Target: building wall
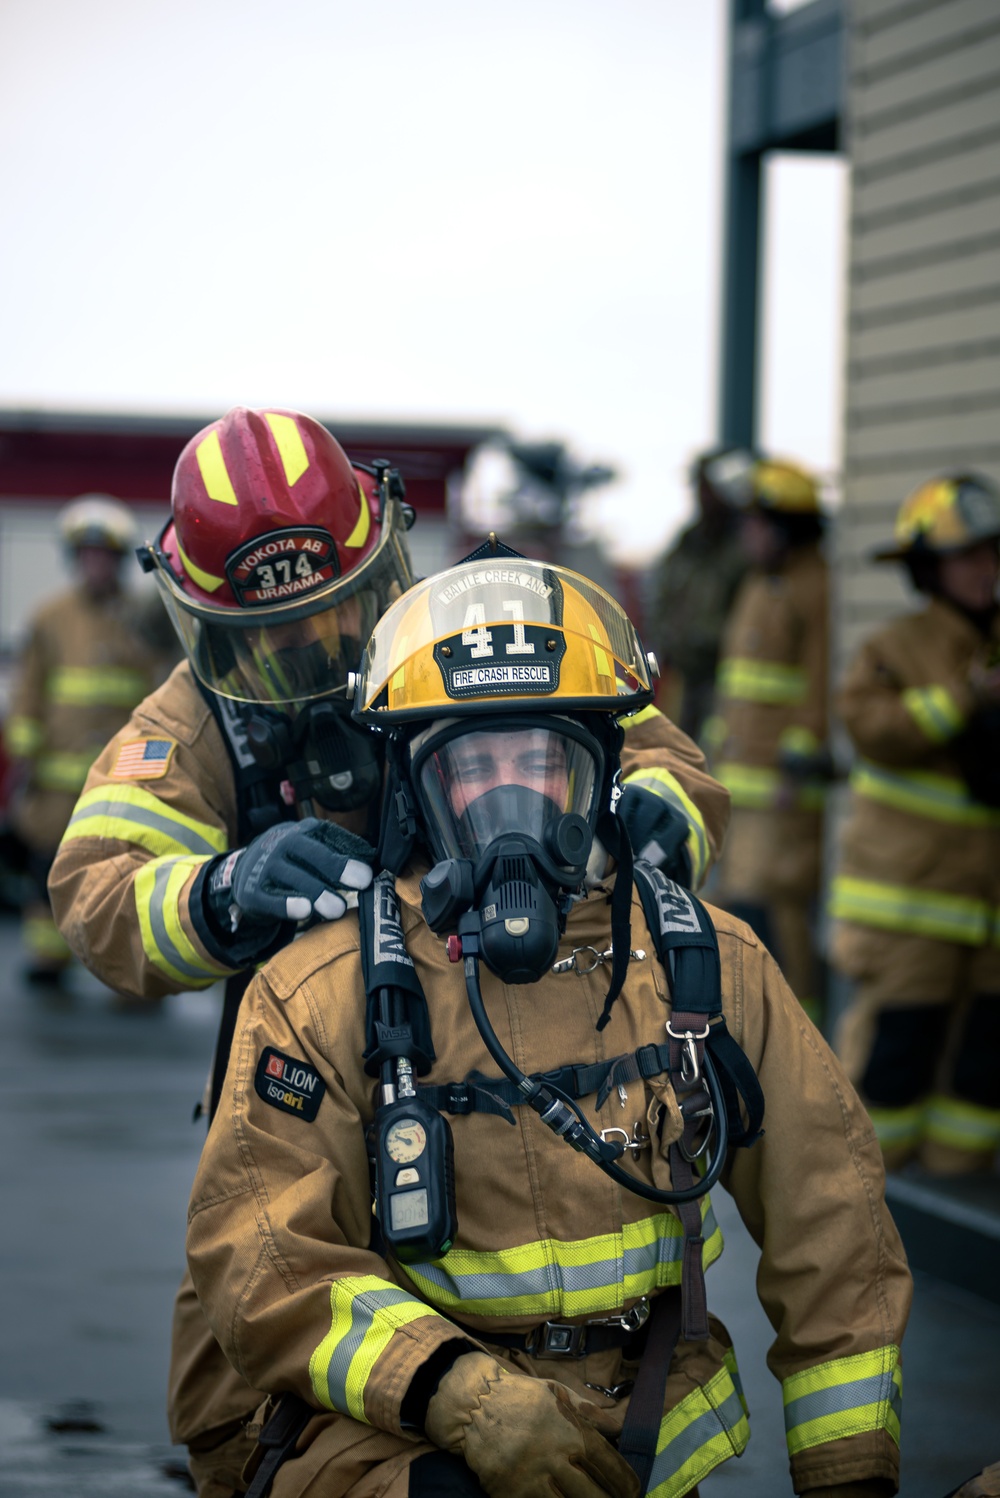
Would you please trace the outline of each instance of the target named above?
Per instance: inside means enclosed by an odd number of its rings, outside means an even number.
[[[890,533],[898,504],[917,484],[938,472],[972,467],[1000,480],[1000,4],[995,0],[848,0],[849,32],[847,145],[852,167],[850,226],[843,505],[838,530],[837,666],[881,619],[913,603],[896,567],[869,565],[865,554]]]

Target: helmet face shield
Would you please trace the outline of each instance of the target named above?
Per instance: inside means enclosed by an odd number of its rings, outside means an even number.
[[[197,676],[213,693],[240,701],[278,705],[346,693],[348,674],[357,670],[366,643],[379,617],[413,582],[396,501],[388,501],[379,545],[357,568],[289,601],[248,608],[214,606],[190,595],[173,567],[164,540],[169,524],[155,548],[156,576],[166,608]]]
[[[437,857],[464,859],[477,863],[497,838],[507,835],[528,836],[543,848],[552,850],[549,832],[568,814],[575,813],[593,827],[604,770],[600,747],[578,723],[558,717],[491,720],[488,725],[468,719],[434,723],[410,742],[411,775],[427,837]]]

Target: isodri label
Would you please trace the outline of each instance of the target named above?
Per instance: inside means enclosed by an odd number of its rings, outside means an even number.
[[[325,1090],[325,1084],[316,1070],[305,1062],[289,1056],[271,1047],[266,1046],[259,1060],[255,1075],[255,1092],[265,1103],[309,1122],[314,1122]]]

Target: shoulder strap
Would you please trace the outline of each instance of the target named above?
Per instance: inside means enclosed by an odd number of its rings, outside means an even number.
[[[247,741],[246,725],[240,704],[212,693],[194,676],[195,681],[219,728],[226,746],[235,782],[238,825],[237,836],[240,845],[280,822],[295,817],[295,809],[283,800],[280,787],[282,778],[273,770],[260,766],[254,758]]]
[[[427,1004],[415,966],[406,948],[394,875],[385,869],[375,877],[370,886],[358,895],[361,965],[366,997],[366,1046],[364,1057],[366,1074],[376,1076],[386,1058],[402,1055],[410,1058],[418,1075],[426,1074],[435,1059]],[[398,1021],[388,1025],[381,1019],[381,996],[387,992],[391,995]]]
[[[712,1055],[726,1104],[730,1144],[738,1148],[752,1145],[762,1132],[764,1100],[758,1079],[744,1052],[729,1032],[722,1012],[721,971],[717,933],[701,901],[652,865],[636,859],[634,873],[647,921],[660,960],[668,968],[674,997],[673,1030],[694,1037],[707,1026],[704,1042]],[[741,1103],[746,1115],[746,1124],[741,1113]]]
[[[710,1019],[722,1014],[721,971],[718,942],[714,927],[702,903],[689,890],[667,878],[658,868],[638,858],[634,864],[634,876],[648,925],[661,962],[668,968],[675,994],[675,1010]]]
[[[701,901],[649,863],[636,860],[634,876],[657,953],[670,975],[673,1003],[667,1027],[671,1077],[685,1124],[683,1136],[668,1148],[672,1182],[683,1190],[695,1182],[694,1165],[709,1139],[699,1125],[712,1108],[703,1080],[707,1049],[719,1080],[731,1144],[750,1144],[759,1135],[764,1105],[760,1085],[747,1059],[728,1033],[722,1011],[721,962],[716,931]],[[708,1317],[703,1268],[703,1241],[700,1209],[689,1201],[677,1207],[684,1233],[681,1285],[681,1319],[684,1337],[695,1340],[708,1336]],[[744,1126],[740,1110],[741,1098],[745,1104],[749,1122]]]

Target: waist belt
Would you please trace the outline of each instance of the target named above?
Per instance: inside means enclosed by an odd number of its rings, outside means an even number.
[[[490,1330],[463,1328],[473,1337],[489,1344],[526,1352],[537,1359],[583,1358],[590,1354],[612,1348],[628,1348],[630,1357],[639,1358],[645,1344],[650,1305],[644,1297],[628,1312],[619,1317],[597,1319],[577,1324],[548,1321],[524,1334],[506,1333]]]

